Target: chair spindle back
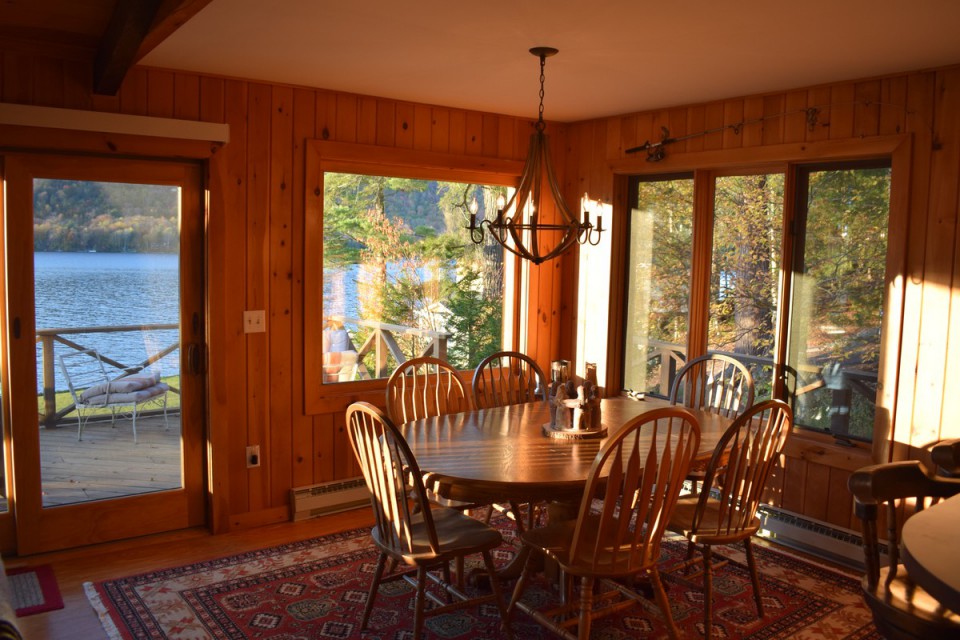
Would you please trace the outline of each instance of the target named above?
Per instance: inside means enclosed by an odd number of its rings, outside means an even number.
[[[473,403],[476,408],[486,408],[526,403],[546,399],[546,381],[543,371],[533,359],[521,353],[512,351],[496,352],[487,357],[476,367],[472,382]]]
[[[597,455],[589,472],[571,548],[571,560],[597,574],[616,575],[630,575],[656,561],[659,556],[661,540],[681,490],[683,481],[700,443],[700,426],[695,416],[684,408],[671,407],[648,412],[632,420],[608,440]],[[594,511],[594,497],[603,496],[599,514]]]
[[[780,400],[769,400],[750,408],[736,419],[720,439],[708,464],[704,479],[704,488],[693,524],[694,530],[701,534],[705,533],[736,538],[755,525],[757,511],[770,473],[779,460],[784,446],[793,426],[793,415],[789,405]],[[705,503],[718,496],[716,507],[718,516],[715,530],[703,527],[702,518],[706,512]]]
[[[671,388],[670,397],[671,403],[712,412],[730,418],[735,417],[753,405],[755,389],[752,374],[742,363],[734,358],[720,354],[712,354],[698,357],[688,362],[678,373]]]
[[[386,389],[386,404],[387,414],[394,423],[399,424],[434,416],[460,412],[471,409],[471,404],[464,385],[454,368],[445,361],[431,357],[420,357],[409,360],[397,368],[388,379]]]

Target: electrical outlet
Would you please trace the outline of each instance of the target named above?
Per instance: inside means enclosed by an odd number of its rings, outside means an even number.
[[[259,467],[261,463],[260,460],[260,445],[246,446],[246,464],[247,468],[252,468]]]
[[[244,310],[244,333],[257,333],[265,331],[265,310]]]

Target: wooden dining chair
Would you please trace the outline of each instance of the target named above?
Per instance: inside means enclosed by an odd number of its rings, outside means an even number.
[[[672,384],[669,399],[671,403],[711,412],[731,419],[741,414],[753,405],[755,392],[752,375],[747,367],[734,358],[720,354],[709,354],[692,359],[685,364],[677,374]],[[688,477],[692,484],[693,493],[697,493],[699,485],[703,482],[706,470],[704,465],[695,463],[692,467]]]
[[[502,536],[497,530],[456,510],[442,507],[430,507],[418,464],[403,437],[389,418],[377,408],[367,402],[356,402],[347,409],[347,426],[351,444],[369,490],[375,521],[371,536],[380,553],[361,621],[361,630],[366,628],[388,561],[416,568],[416,579],[407,572],[394,573],[385,580],[403,579],[415,587],[414,638],[421,638],[425,615],[439,615],[458,608],[494,601],[505,625],[509,624],[491,554],[502,542]],[[450,582],[449,562],[477,552],[482,556],[492,593],[471,598]],[[448,603],[426,588],[428,577],[457,600]],[[425,605],[428,598],[436,606],[427,611]],[[440,577],[430,569],[440,569]]]
[[[701,555],[704,590],[704,621],[706,638],[712,637],[712,572],[726,562],[713,563],[712,546],[740,542],[744,543],[758,617],[763,617],[762,597],[750,539],[761,528],[757,512],[768,477],[780,458],[784,446],[793,426],[793,415],[789,405],[780,400],[768,400],[752,407],[736,418],[719,440],[705,469],[703,489],[698,494],[681,497],[669,523],[669,530],[685,535],[689,542],[688,561],[675,570],[685,570],[698,561],[692,556],[698,547]]]
[[[419,419],[469,410],[472,406],[465,387],[457,371],[448,362],[432,357],[423,356],[411,359],[397,367],[388,379],[385,390],[386,413],[395,424],[401,424]],[[462,511],[486,509],[485,521],[489,522],[492,505],[448,499],[441,496],[443,489],[428,477],[421,478],[426,486],[430,502]],[[464,582],[464,565],[461,557],[456,560],[456,572],[458,583],[462,588]]]
[[[547,383],[544,373],[537,363],[527,355],[514,351],[500,351],[487,356],[475,368],[471,386],[474,407],[478,409],[512,405],[538,401],[546,401]],[[524,510],[526,510],[526,527],[532,527],[537,520],[539,508],[535,505],[523,505],[514,502],[509,504],[493,504],[492,508],[514,518],[519,533],[524,530]]]
[[[531,550],[511,598],[510,609],[519,608],[545,627],[569,640],[589,638],[592,620],[636,604],[641,598],[636,592],[611,579],[631,578],[643,574],[650,577],[658,605],[665,619],[672,638],[678,637],[667,596],[657,568],[665,526],[676,504],[684,477],[699,446],[700,430],[697,418],[685,408],[669,407],[647,412],[629,421],[604,444],[592,463],[576,520],[552,522],[545,527],[526,531],[521,536],[522,544]],[[565,573],[566,604],[547,611],[521,600],[533,566],[532,557],[535,552],[553,559]],[[594,596],[594,585],[599,578],[609,591]],[[579,598],[574,597],[572,577],[580,577]]]
[[[387,414],[395,424],[399,424],[434,416],[466,411],[472,408],[466,389],[456,370],[447,361],[425,356],[411,359],[400,365],[388,378],[386,388],[386,406]]]
[[[848,486],[854,497],[855,514],[861,521],[866,573],[862,581],[863,596],[872,613],[878,631],[889,640],[921,639],[926,640],[943,640],[960,638],[960,614],[946,610],[923,589],[914,583],[900,561],[900,533],[904,520],[940,499],[960,494],[960,478],[949,478],[935,475],[916,459],[868,466],[855,471],[849,478]],[[886,540],[887,562],[882,562],[880,532],[884,518],[886,522]]]
[[[475,369],[472,381],[472,394],[474,406],[479,409],[532,402],[546,399],[547,388],[545,375],[537,363],[527,355],[514,351],[500,351],[492,354],[483,359]]]

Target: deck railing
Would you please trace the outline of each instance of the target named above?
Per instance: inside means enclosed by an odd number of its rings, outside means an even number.
[[[56,344],[60,344],[78,352],[91,348],[65,337],[89,334],[174,330],[178,329],[178,324],[146,324],[134,325],[38,329],[36,333],[36,342],[41,345],[41,360],[43,411],[40,416],[41,423],[47,427],[52,427],[75,408],[72,402],[58,410],[56,404],[58,391],[56,377]],[[112,358],[107,354],[100,352],[101,361],[121,371],[118,378],[137,373],[162,359],[179,348],[179,340],[175,342],[135,364],[126,364]],[[179,393],[179,389],[171,386],[171,392]]]
[[[791,405],[795,407],[804,401],[804,396],[826,388],[831,394],[829,412],[831,434],[840,437],[850,435],[850,419],[854,402],[858,399],[875,407],[878,378],[877,374],[838,366],[820,367],[809,365],[797,370],[791,367],[786,367],[786,374],[794,391],[790,399]],[[660,366],[656,389],[647,388],[651,393],[668,397],[677,372],[686,362],[686,346],[651,340],[648,345],[648,365],[651,369]],[[725,355],[737,359],[750,369],[757,384],[772,384],[774,367],[773,359],[732,352],[712,350],[708,353]]]
[[[362,379],[371,379],[371,366],[377,378],[387,378],[390,374],[389,362],[391,355],[398,366],[413,357],[430,356],[446,360],[448,341],[453,334],[445,332],[347,317],[335,315],[326,316],[326,322],[344,327],[348,326],[363,327],[371,331],[357,351],[357,367],[356,376]],[[423,339],[426,343],[424,347],[408,357],[399,344],[398,337],[411,337]],[[369,368],[365,360],[369,355],[373,355],[373,362]],[[355,330],[351,336],[351,342],[356,338]]]

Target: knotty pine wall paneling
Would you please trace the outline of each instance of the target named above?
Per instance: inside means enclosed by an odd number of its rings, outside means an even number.
[[[382,388],[358,397],[331,397],[328,412],[310,416],[303,411],[303,328],[303,262],[304,144],[315,139],[523,160],[532,126],[531,120],[329,91],[144,68],[133,68],[116,97],[91,95],[91,64],[0,50],[0,99],[7,102],[229,123],[232,139],[208,161],[209,218],[207,223],[208,427],[211,526],[218,531],[287,519],[290,488],[357,475],[343,420],[344,408],[354,399],[381,401]],[[552,268],[532,271],[532,291],[543,299],[532,298],[528,331],[535,338],[527,350],[545,366],[558,351],[557,293]],[[86,137],[60,132],[36,144],[50,150],[85,149]],[[266,310],[266,333],[243,333],[243,311],[258,309]],[[245,447],[261,446],[261,466],[246,469]],[[108,154],[121,152],[107,145],[91,149]]]
[[[330,398],[329,412],[308,416],[303,412],[302,381],[302,266],[303,145],[308,138],[464,154],[495,154],[497,158],[524,159],[532,126],[530,120],[316,89],[306,89],[142,68],[132,69],[116,97],[92,96],[90,63],[0,50],[0,99],[6,102],[229,122],[232,140],[209,159],[208,283],[208,398],[212,525],[216,531],[285,519],[289,487],[357,475],[343,426],[343,410],[352,398]],[[955,299],[960,271],[956,219],[960,165],[958,69],[948,68],[720,101],[548,127],[555,162],[568,202],[576,203],[585,191],[611,199],[615,193],[611,166],[643,165],[642,154],[627,156],[624,149],[660,138],[663,125],[674,135],[713,129],[761,116],[762,122],[721,130],[668,147],[668,158],[708,154],[713,161],[736,164],[752,154],[765,159],[780,145],[833,141],[855,147],[876,137],[904,134],[912,136],[910,203],[893,456],[907,457],[934,438],[960,435],[960,428],[951,422],[949,401],[960,384],[956,368],[960,323]],[[573,348],[576,328],[576,290],[567,284],[575,275],[575,254],[530,270],[529,352],[543,364]],[[795,445],[788,466],[778,474],[781,504],[797,510],[811,509],[831,522],[844,520],[845,475],[859,460],[818,444]],[[266,309],[267,333],[243,334],[242,317],[244,309]],[[37,142],[53,149],[82,149],[89,137],[64,134]],[[264,463],[257,469],[246,470],[243,451],[248,444],[260,444]],[[809,124],[803,109],[820,106],[817,122]],[[812,506],[827,497],[827,510]],[[97,151],[118,153],[107,145]],[[813,465],[829,466],[829,475]]]
[[[960,395],[960,275],[960,239],[957,232],[957,211],[960,204],[960,67],[946,68],[726,100],[685,107],[629,114],[571,125],[569,152],[581,160],[567,164],[579,172],[573,179],[580,193],[610,191],[616,174],[667,172],[681,168],[736,167],[758,161],[775,162],[781,152],[800,157],[820,143],[833,144],[839,157],[855,157],[874,140],[908,134],[910,155],[908,190],[894,196],[907,204],[907,238],[891,239],[903,243],[901,288],[903,304],[899,349],[885,357],[894,365],[895,409],[890,445],[873,451],[843,448],[799,432],[790,440],[786,468],[778,470],[771,484],[771,500],[786,509],[848,528],[855,528],[846,482],[850,472],[878,455],[892,458],[925,457],[924,447],[941,438],[960,437],[960,423],[954,420],[951,399]],[[711,130],[709,134],[667,147],[667,159],[652,168],[642,153],[626,155],[624,149],[661,139],[661,126],[669,126],[671,136]],[[601,172],[593,161],[585,161],[599,149],[606,149]],[[806,108],[818,108],[816,121],[808,121]],[[730,125],[762,117],[762,121],[734,128]],[[615,252],[616,259],[624,260],[624,254]]]

